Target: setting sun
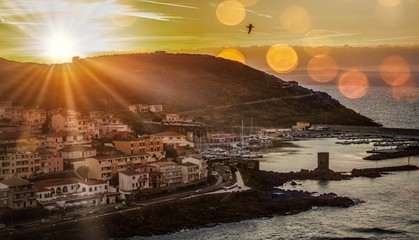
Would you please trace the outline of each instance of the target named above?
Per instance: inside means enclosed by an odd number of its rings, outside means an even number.
[[[45,48],[47,57],[51,60],[55,62],[64,62],[71,61],[72,57],[78,55],[76,43],[75,41],[67,36],[61,35],[63,34],[57,34],[59,35],[54,35],[45,41]]]

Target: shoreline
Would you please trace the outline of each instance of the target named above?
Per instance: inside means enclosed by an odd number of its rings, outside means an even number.
[[[274,216],[295,214],[309,210],[315,206],[346,207],[354,206],[355,202],[351,198],[338,196],[333,193],[323,194],[319,196],[312,196],[312,193],[306,191],[286,190],[279,190],[274,187],[283,185],[284,179],[277,177],[285,173],[272,172],[240,168],[244,181],[253,189],[248,191],[201,195],[190,198],[176,199],[154,205],[142,206],[110,214],[58,223],[46,228],[21,231],[15,232],[14,239],[58,239],[62,240],[73,239],[97,239],[124,238],[138,236],[148,236],[168,234],[187,229],[194,229],[212,227],[220,224]],[[398,166],[383,168],[360,169],[366,173],[380,173],[394,171],[403,171],[418,170],[419,166],[412,165],[408,166]],[[295,173],[290,173],[293,180],[297,180]],[[365,177],[378,177],[365,175],[360,174]]]
[[[290,193],[291,199],[275,199],[266,193],[255,190],[251,191],[205,195],[184,200],[176,200],[153,206],[149,206],[131,211],[118,213],[113,215],[72,222],[65,225],[55,226],[46,230],[34,230],[30,233],[15,234],[14,239],[58,239],[62,240],[73,239],[89,239],[124,238],[138,236],[144,237],[174,233],[183,229],[194,229],[212,227],[220,224],[274,216],[294,214],[309,210],[314,206],[347,207],[354,205],[354,201],[346,197],[339,197],[334,194],[326,194],[315,197],[307,192],[299,192],[294,196]]]

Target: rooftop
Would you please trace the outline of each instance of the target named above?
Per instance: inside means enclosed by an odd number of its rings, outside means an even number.
[[[169,136],[185,136],[181,134],[176,132],[169,131],[167,132],[163,132],[155,134],[153,134],[153,136],[157,136],[162,137],[167,136],[171,137]]]
[[[48,137],[61,137],[74,136],[78,136],[83,135],[83,133],[76,131],[60,131],[62,132],[58,132],[51,134],[49,134]]]
[[[20,186],[31,185],[32,185],[32,183],[26,180],[18,178],[11,178],[13,179],[9,179],[0,181],[0,183],[1,183],[10,187]]]
[[[124,170],[126,171],[122,171],[119,173],[129,176],[131,176],[143,174],[143,173],[138,171],[132,170]]]
[[[96,149],[92,147],[82,146],[70,146],[59,150],[59,152],[65,152],[82,151],[89,151],[94,150]]]

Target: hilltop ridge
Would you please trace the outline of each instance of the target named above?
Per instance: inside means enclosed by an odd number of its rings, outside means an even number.
[[[289,126],[297,121],[308,121],[314,123],[325,123],[327,114],[327,123],[334,124],[373,126],[378,125],[370,119],[347,108],[325,93],[313,91],[300,86],[282,88],[284,81],[274,76],[252,68],[241,63],[207,55],[157,52],[93,57],[82,59],[75,58],[73,63],[55,64],[18,63],[5,60],[0,60],[0,100],[12,100],[14,105],[37,106],[49,109],[65,107],[82,111],[104,110],[115,111],[127,110],[130,103],[162,104],[168,112],[186,114],[200,121],[222,125],[238,125],[241,119],[252,117],[254,125],[263,126]]]

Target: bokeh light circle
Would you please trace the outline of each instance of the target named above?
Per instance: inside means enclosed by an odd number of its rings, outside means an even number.
[[[295,33],[301,33],[306,31],[311,25],[311,17],[309,13],[305,8],[298,6],[291,6],[282,11],[280,17],[280,23],[283,28],[290,32]]]
[[[404,84],[409,80],[411,75],[410,73],[410,69],[409,65],[405,59],[399,56],[395,55],[393,56],[387,57],[382,63],[380,66],[380,74],[382,78],[388,85],[393,86],[400,86]]]
[[[378,5],[374,11],[375,18],[384,26],[393,28],[401,25],[405,19],[405,15],[402,7],[397,6],[397,5],[393,7],[388,7],[384,5]]]
[[[346,97],[352,99],[357,99],[362,97],[365,96],[369,86],[369,82],[367,76],[362,72],[356,69],[352,69],[343,73],[338,80],[338,87],[340,92]]]
[[[318,82],[324,83],[332,80],[336,77],[338,70],[338,68],[336,62],[332,57],[325,55],[320,55],[313,57],[308,64],[307,70],[308,69],[309,74],[312,79]]]
[[[239,2],[234,0],[228,0],[220,3],[217,7],[216,11],[216,15],[219,21],[224,24],[229,26],[236,25],[242,22],[246,15],[246,11],[245,8],[242,3]]]
[[[239,51],[236,49],[226,49],[224,50],[218,54],[218,58],[219,57],[231,60],[240,62],[244,64],[245,64],[245,58],[243,54]]]
[[[292,47],[285,44],[279,44],[272,46],[268,51],[266,57],[268,63],[272,70],[273,70],[279,73],[287,73],[291,72],[295,69],[298,64],[298,56],[296,52]]]

